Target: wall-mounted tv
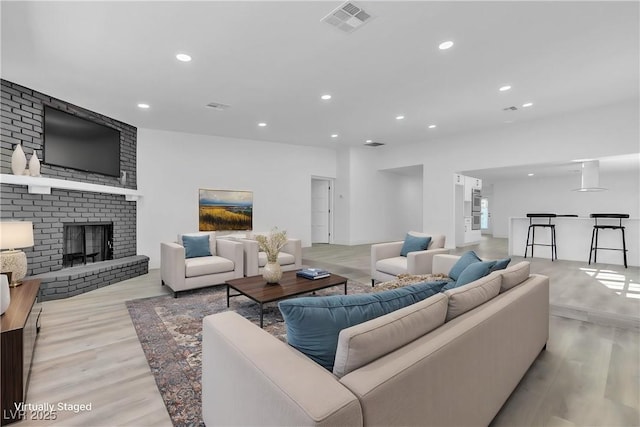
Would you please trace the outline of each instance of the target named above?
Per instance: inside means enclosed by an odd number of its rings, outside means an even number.
[[[44,139],[43,160],[44,164],[59,166],[89,172],[118,177],[120,176],[120,132],[116,129],[58,110],[48,106],[44,106]]]

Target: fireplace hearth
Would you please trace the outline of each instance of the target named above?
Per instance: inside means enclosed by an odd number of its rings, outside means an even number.
[[[63,263],[63,267],[72,267],[78,264],[86,264],[89,262],[97,262],[113,259],[113,222],[88,222],[86,223],[64,223]]]

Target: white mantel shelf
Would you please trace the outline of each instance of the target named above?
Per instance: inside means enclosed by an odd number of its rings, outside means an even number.
[[[0,183],[27,186],[29,194],[51,194],[51,188],[109,194],[124,195],[127,201],[138,201],[142,196],[137,190],[75,181],[42,177],[36,177],[6,174],[0,174]]]

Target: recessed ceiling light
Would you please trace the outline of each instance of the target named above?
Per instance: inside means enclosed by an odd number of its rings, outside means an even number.
[[[511,86],[510,85],[506,85],[501,87],[500,86],[499,91],[505,92],[503,91],[507,91],[511,89]]]
[[[333,97],[329,94],[325,94],[321,96],[321,99],[326,100],[328,100],[332,98]]]
[[[176,55],[176,59],[177,59],[182,62],[190,62],[192,59],[190,55],[184,53],[180,53]]]
[[[258,126],[261,127],[266,127],[267,125],[267,123],[263,122],[258,123]]]
[[[372,141],[371,139],[368,139],[364,142],[369,143],[373,142]]]
[[[527,177],[528,175],[530,177],[536,175],[533,173],[528,173]]]
[[[439,48],[440,50],[444,50],[448,49],[452,47],[454,43],[451,41],[446,41],[439,44]]]
[[[150,105],[145,103],[141,103],[137,104],[138,107],[142,109],[146,109],[150,108]]]
[[[527,108],[525,107],[529,107],[533,105],[533,103],[529,102],[521,105],[523,106],[521,107]]]
[[[406,117],[403,115],[398,115],[397,117],[396,115],[396,120],[402,120]]]
[[[429,129],[433,129],[437,127],[436,126],[435,124],[432,124],[428,126]]]
[[[331,138],[337,138],[338,136],[338,134],[333,134],[332,133]]]

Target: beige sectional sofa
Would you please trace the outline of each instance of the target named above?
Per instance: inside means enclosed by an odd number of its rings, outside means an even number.
[[[383,316],[342,330],[340,334],[333,372],[328,371],[292,347],[282,342],[234,312],[226,312],[206,317],[203,322],[202,413],[206,426],[229,425],[408,426],[485,426],[489,424],[545,345],[548,338],[549,304],[549,282],[547,276],[529,275],[529,263],[522,262],[463,286],[449,290]],[[433,273],[447,273],[458,258],[452,255],[436,255],[433,260]]]

